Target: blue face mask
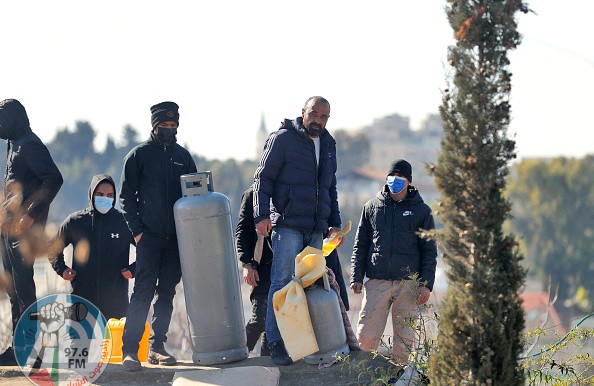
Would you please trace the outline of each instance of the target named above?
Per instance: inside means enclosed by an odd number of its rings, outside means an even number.
[[[406,187],[406,178],[402,177],[394,176],[388,176],[387,179],[387,184],[392,194],[397,194],[403,191]]]
[[[94,199],[94,205],[96,210],[102,214],[106,214],[113,206],[113,198],[111,198],[104,196],[95,196]]]

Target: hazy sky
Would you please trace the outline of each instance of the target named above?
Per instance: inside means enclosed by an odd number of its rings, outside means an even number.
[[[446,2],[437,0],[335,1],[238,1],[138,1],[106,0],[98,2],[53,0],[23,1],[2,2],[0,29],[0,99],[17,98],[27,107],[32,127],[44,141],[51,140],[58,128],[73,127],[76,120],[88,120],[99,133],[96,145],[102,149],[107,134],[119,141],[124,124],[131,124],[147,138],[150,128],[150,105],[169,99],[180,104],[179,142],[188,145],[192,151],[208,158],[251,158],[255,151],[255,135],[263,113],[269,130],[276,128],[281,119],[297,117],[304,102],[310,95],[323,95],[331,102],[332,108],[328,129],[357,129],[387,114],[397,113],[409,117],[415,129],[427,114],[437,112],[445,82],[447,46],[454,42],[443,8]],[[537,14],[518,14],[519,28],[525,41],[511,55],[513,78],[512,100],[513,118],[509,134],[516,134],[519,156],[581,156],[592,152],[594,89],[594,2],[541,0],[528,2]]]

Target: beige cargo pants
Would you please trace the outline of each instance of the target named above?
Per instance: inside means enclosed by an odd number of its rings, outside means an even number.
[[[388,315],[391,307],[393,330],[392,348],[395,360],[399,363],[406,363],[414,341],[415,335],[411,325],[411,318],[419,318],[419,309],[417,303],[418,287],[416,282],[408,280],[399,280],[395,281],[387,280],[370,279],[364,285],[364,295],[357,328],[357,337],[362,350],[377,350],[386,327]]]

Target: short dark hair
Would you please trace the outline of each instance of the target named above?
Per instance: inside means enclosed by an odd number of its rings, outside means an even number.
[[[328,100],[321,96],[313,96],[311,97],[310,97],[306,100],[303,108],[305,109],[311,101],[320,101],[326,103],[330,108],[330,102],[329,104]]]

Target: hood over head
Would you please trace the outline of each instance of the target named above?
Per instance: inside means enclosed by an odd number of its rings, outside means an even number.
[[[6,99],[1,101],[0,102],[0,138],[7,140],[13,140],[17,138],[24,132],[31,130],[29,120],[24,106],[16,99]]]
[[[117,193],[116,188],[114,181],[110,175],[104,174],[98,174],[93,177],[90,184],[88,193],[89,207],[95,210],[93,199],[94,193],[98,185],[103,182],[108,182],[113,186],[114,190],[114,197],[117,197]],[[114,206],[115,204],[115,198],[114,200]]]

